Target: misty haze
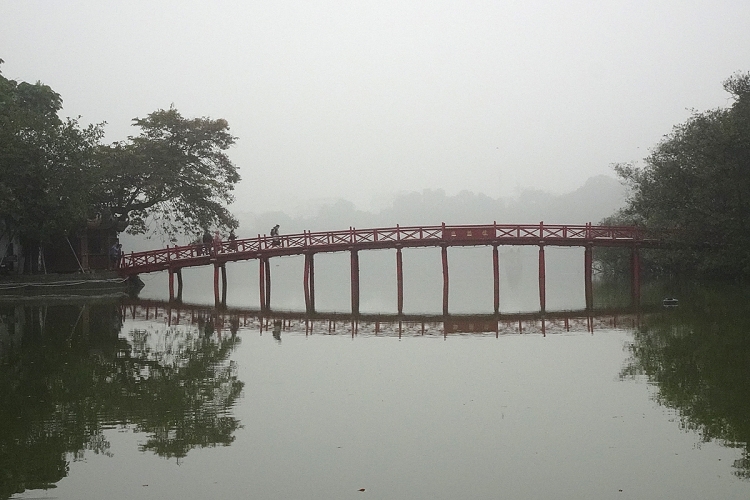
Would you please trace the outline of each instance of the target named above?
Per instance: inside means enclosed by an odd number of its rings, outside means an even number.
[[[0,9],[0,500],[72,499],[428,499],[747,499],[750,495],[750,228],[750,71],[750,2],[737,0],[559,1],[369,1],[37,1],[5,2]]]

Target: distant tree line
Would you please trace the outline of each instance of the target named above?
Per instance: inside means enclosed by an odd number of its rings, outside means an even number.
[[[108,221],[133,234],[160,232],[170,238],[186,230],[194,234],[199,228],[214,227],[223,230],[237,227],[237,221],[225,206],[233,201],[232,190],[240,178],[237,168],[225,153],[236,142],[225,119],[185,118],[174,107],[158,110],[143,118],[135,118],[132,123],[140,132],[124,141],[105,144],[103,124],[82,126],[76,119],[61,119],[58,114],[62,108],[62,97],[45,84],[12,81],[0,74],[0,238],[3,234],[20,237],[23,246],[32,247],[42,245],[85,228],[88,221]]]
[[[641,166],[633,164],[618,164],[613,167],[619,176],[630,188],[630,196],[624,209],[603,221],[607,223],[638,224],[666,240],[669,245],[663,250],[643,252],[644,266],[654,274],[663,275],[725,278],[750,276],[750,73],[737,73],[726,80],[723,85],[734,101],[729,107],[694,113],[685,123],[677,125],[652,151]],[[628,259],[614,251],[598,251],[598,257],[606,271],[615,274],[625,266]]]

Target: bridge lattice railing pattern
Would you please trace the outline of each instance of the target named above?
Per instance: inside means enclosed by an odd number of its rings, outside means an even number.
[[[457,244],[554,244],[558,242],[581,245],[608,242],[642,242],[648,240],[642,228],[630,226],[563,225],[537,224],[495,224],[485,225],[453,225],[423,226],[359,229],[352,228],[336,231],[310,232],[277,236],[261,235],[251,238],[223,241],[206,245],[200,243],[141,252],[134,252],[124,255],[121,265],[124,270],[148,269],[152,270],[163,269],[173,265],[198,265],[218,256],[233,257],[225,260],[239,260],[259,257],[261,253],[300,254],[307,252],[341,251],[350,248],[395,248],[399,246],[433,246]]]

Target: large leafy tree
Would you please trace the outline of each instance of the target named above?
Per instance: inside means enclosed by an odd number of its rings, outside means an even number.
[[[204,118],[185,119],[175,108],[153,112],[143,119],[134,119],[134,125],[141,129],[140,134],[125,141],[99,148],[97,157],[100,167],[97,186],[92,206],[128,226],[128,231],[135,234],[155,230],[171,236],[180,231],[204,227],[237,228],[237,221],[224,206],[233,201],[232,190],[240,178],[236,167],[225,153],[234,143],[236,138],[230,135],[227,120]]]
[[[653,266],[674,273],[692,273],[711,276],[750,275],[750,155],[750,74],[737,73],[724,82],[724,87],[733,97],[732,106],[693,114],[685,123],[678,125],[656,146],[645,160],[645,165],[619,164],[614,169],[631,188],[632,195],[626,208],[616,216],[618,220],[641,224],[673,243],[670,251],[652,254],[658,262]]]
[[[750,74],[737,73],[724,82],[724,88],[734,97],[731,106],[694,114],[685,123],[678,125],[654,148],[643,166],[628,164],[615,165],[615,170],[631,188],[632,195],[626,208],[616,217],[620,220],[640,224],[674,243],[669,252],[653,253],[651,267],[674,273],[725,276],[750,273]]]
[[[31,84],[7,79],[0,75],[0,228],[20,235],[27,246],[47,242],[53,236],[80,226],[85,219],[87,208],[87,192],[90,185],[93,154],[102,135],[101,126],[80,127],[77,121],[72,119],[62,120],[57,116],[63,104],[60,95],[41,83]]]
[[[238,170],[228,157],[227,150],[236,142],[225,119],[185,118],[174,108],[156,111],[143,118],[132,120],[141,133],[124,141],[108,145],[102,143],[103,125],[80,126],[76,119],[61,120],[58,115],[62,107],[62,97],[48,86],[41,83],[31,84],[8,79],[0,74],[0,231],[20,235],[24,248],[32,250],[81,230],[88,221],[99,219],[135,234],[159,232],[167,236],[209,227],[226,230],[237,227],[237,222],[225,206],[233,201],[232,191],[239,178]]]

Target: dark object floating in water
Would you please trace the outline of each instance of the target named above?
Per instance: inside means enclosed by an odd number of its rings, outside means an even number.
[[[678,299],[674,298],[666,298],[662,300],[663,307],[667,308],[671,308],[679,306],[678,305]]]
[[[364,492],[365,490],[365,488],[362,488],[357,491]]]

